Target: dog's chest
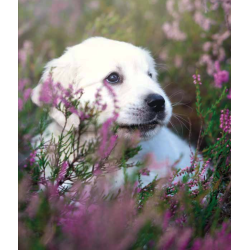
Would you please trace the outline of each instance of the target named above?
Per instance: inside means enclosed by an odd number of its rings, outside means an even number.
[[[147,158],[149,159],[146,163],[146,167],[150,171],[149,175],[142,175],[142,181],[144,186],[145,186],[154,180],[155,177],[159,178],[167,176],[168,171],[171,171],[171,167],[174,165],[178,168],[184,168],[190,165],[191,157],[191,150],[192,150],[186,142],[173,133],[167,128],[162,128],[160,132],[150,140],[141,142],[140,145],[142,149],[135,157],[129,160],[129,163],[143,161]],[[134,172],[136,168],[129,170],[130,174]]]

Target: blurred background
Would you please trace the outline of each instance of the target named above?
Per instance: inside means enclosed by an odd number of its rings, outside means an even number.
[[[196,114],[195,106],[196,94],[192,76],[197,70],[201,77],[201,95],[204,106],[209,108],[221,93],[223,85],[228,87],[227,99],[223,100],[221,108],[230,108],[230,78],[221,83],[216,82],[215,74],[222,70],[230,72],[231,44],[230,32],[231,16],[231,0],[225,0],[101,0],[39,0],[19,0],[19,53],[18,58],[19,68],[19,151],[21,158],[28,146],[28,142],[36,132],[33,125],[38,124],[41,114],[29,99],[30,91],[39,81],[43,68],[48,61],[61,55],[66,47],[74,45],[92,36],[103,36],[109,38],[132,43],[149,49],[156,61],[159,74],[159,81],[174,105],[174,115],[169,126],[174,131],[182,137],[188,139],[191,123],[191,131],[190,136],[192,143],[196,142],[200,128],[200,121]],[[210,140],[216,140],[216,134],[211,136]],[[219,127],[219,116],[218,123],[214,125]]]

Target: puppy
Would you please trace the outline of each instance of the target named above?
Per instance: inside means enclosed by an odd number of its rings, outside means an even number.
[[[180,168],[184,168],[190,165],[190,148],[188,144],[173,133],[166,126],[170,119],[172,114],[172,107],[169,99],[157,81],[157,74],[154,60],[148,51],[144,49],[125,42],[116,41],[100,37],[94,37],[88,39],[77,45],[67,48],[64,54],[60,57],[51,61],[47,64],[39,85],[33,90],[32,97],[33,102],[40,106],[39,98],[39,94],[42,84],[48,77],[51,71],[54,82],[60,82],[64,88],[68,88],[71,83],[76,88],[84,88],[84,93],[80,101],[83,106],[87,102],[94,104],[96,99],[95,95],[98,89],[105,84],[109,84],[112,88],[118,101],[119,109],[119,115],[117,121],[121,134],[127,138],[133,138],[135,130],[140,132],[140,145],[142,149],[130,162],[143,161],[148,154],[152,154],[157,162],[164,162],[168,161],[170,165],[178,161],[176,167]],[[101,124],[111,117],[113,113],[115,104],[108,90],[104,88],[102,95],[103,102],[107,104],[107,108],[99,115],[98,122]],[[49,134],[59,135],[65,122],[63,115],[57,109],[52,109],[50,115],[55,121],[46,129]],[[165,177],[168,171],[165,163],[160,167],[149,167],[150,173],[142,176],[143,185],[147,185],[156,177],[158,178]],[[66,130],[73,126],[77,127],[79,124],[79,119],[76,115],[72,115],[68,120]],[[119,187],[122,183],[123,175],[121,171],[116,175],[115,182]]]

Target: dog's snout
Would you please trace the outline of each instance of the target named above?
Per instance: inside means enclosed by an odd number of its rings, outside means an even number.
[[[147,104],[153,111],[157,112],[164,111],[165,107],[165,100],[161,95],[157,94],[151,94],[147,96],[145,100]]]

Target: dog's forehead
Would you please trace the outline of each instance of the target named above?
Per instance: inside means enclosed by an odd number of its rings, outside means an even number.
[[[72,47],[72,51],[74,56],[78,63],[82,63],[87,62],[89,67],[93,66],[97,67],[112,68],[117,67],[126,68],[130,67],[136,69],[140,69],[145,71],[154,66],[154,60],[146,50],[128,43],[102,38],[96,37],[98,38],[91,38],[76,46]]]

